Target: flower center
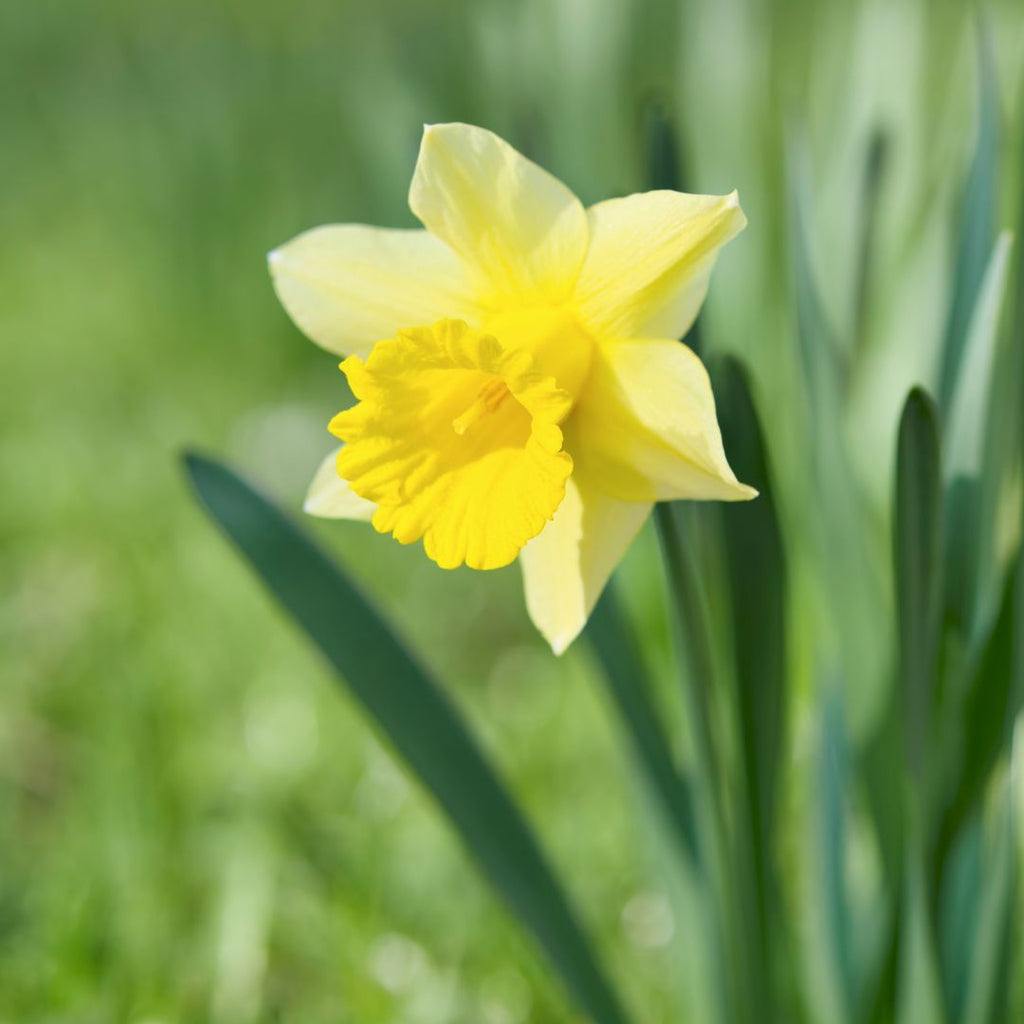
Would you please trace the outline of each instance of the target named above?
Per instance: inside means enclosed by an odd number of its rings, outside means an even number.
[[[341,364],[359,404],[335,416],[330,431],[347,443],[338,456],[338,472],[355,493],[378,505],[372,523],[381,532],[390,532],[403,544],[423,538],[427,554],[443,567],[496,568],[513,561],[524,544],[541,531],[562,500],[573,460],[563,451],[560,424],[571,408],[571,396],[538,371],[533,355],[525,349],[507,349],[493,336],[471,329],[463,321],[443,320],[432,326],[400,331],[397,337],[377,344],[364,364],[357,356]]]
[[[452,427],[457,435],[462,436],[472,427],[489,414],[496,412],[507,398],[512,397],[507,385],[501,378],[489,378],[478,391],[475,401],[461,415],[452,421]]]
[[[532,355],[540,373],[554,378],[559,388],[567,392],[575,403],[589,374],[595,348],[595,341],[581,326],[575,316],[561,309],[540,308],[501,312],[488,317],[482,325],[482,330],[497,337],[505,349],[523,349]]]

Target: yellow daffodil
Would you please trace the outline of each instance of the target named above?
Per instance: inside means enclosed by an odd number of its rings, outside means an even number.
[[[756,492],[737,481],[725,458],[707,373],[693,352],[677,340],[689,329],[704,298],[718,250],[746,225],[736,195],[709,196],[657,191],[601,202],[586,210],[568,188],[489,131],[459,123],[426,127],[410,190],[409,205],[427,230],[391,230],[355,225],[324,226],[304,233],[269,255],[277,295],[297,325],[318,344],[347,358],[340,364],[358,404],[334,417],[329,429],[345,444],[323,463],[311,486],[305,510],[321,516],[368,520],[406,545],[422,538],[427,555],[442,567],[498,568],[520,559],[530,617],[559,654],[580,632],[599,594],[657,500],[679,499],[748,500]]]

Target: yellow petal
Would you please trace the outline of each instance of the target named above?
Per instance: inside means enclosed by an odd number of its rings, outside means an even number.
[[[552,522],[522,550],[520,556],[528,611],[533,622],[557,655],[561,654],[579,634],[612,572],[625,553],[650,513],[651,504],[620,501],[601,492],[585,475],[575,470],[566,487],[566,494]]]
[[[479,318],[467,274],[454,252],[426,231],[381,229],[359,225],[330,225],[309,230],[269,254],[268,260],[276,292],[285,309],[300,329],[319,345],[338,354],[367,354],[376,341],[393,336],[401,326],[432,323],[443,316]]]
[[[306,513],[320,517],[353,520],[370,522],[375,510],[375,505],[353,492],[348,483],[339,476],[337,468],[337,458],[341,449],[337,449],[328,455],[321,463],[308,490],[303,508]]]
[[[726,196],[694,195],[669,191],[654,191],[599,203],[589,209],[590,248],[576,288],[576,301],[582,320],[593,332],[613,337],[682,337],[693,323],[705,296],[710,274],[719,249],[747,224],[735,192]]]
[[[428,229],[479,271],[490,287],[493,305],[512,299],[528,303],[565,301],[569,296],[587,251],[587,216],[581,204],[569,189],[490,131],[457,123],[426,126],[409,195],[410,208]]]
[[[423,537],[426,553],[444,569],[465,564],[478,569],[497,568],[513,561],[524,544],[543,529],[561,501],[573,461],[563,450],[560,423],[571,407],[571,397],[535,371],[532,356],[525,350],[505,351],[494,337],[471,329],[462,321],[442,321],[432,327],[406,330],[375,347],[365,365],[355,356],[341,364],[359,404],[335,416],[330,430],[347,443],[338,458],[338,470],[358,494],[378,505],[372,525],[407,544]]]
[[[699,358],[685,345],[673,340],[632,340],[606,343],[598,348],[590,378],[566,427],[566,446],[573,454],[578,470],[590,473],[598,485],[608,493],[627,500],[719,499],[744,500],[757,496],[755,490],[738,482],[726,460],[708,376]]]

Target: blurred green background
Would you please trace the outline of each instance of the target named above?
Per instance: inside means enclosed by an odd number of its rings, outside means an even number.
[[[674,124],[688,189],[721,193],[738,186],[751,225],[723,256],[701,324],[705,348],[737,353],[749,363],[772,457],[793,571],[793,645],[804,668],[791,701],[785,820],[796,822],[814,776],[809,708],[821,649],[838,648],[852,664],[847,713],[855,734],[877,715],[892,651],[888,506],[896,417],[909,384],[936,382],[960,189],[977,135],[976,7],[954,2],[765,0],[678,3],[602,0],[308,2],[40,0],[0,6],[0,892],[0,1021],[326,1021],[503,1024],[571,1018],[565,996],[480,880],[439,816],[194,505],[177,461],[185,445],[224,454],[294,509],[330,443],[325,424],[347,397],[335,360],[304,340],[275,302],[264,253],[303,229],[330,221],[412,226],[404,201],[423,122],[462,120],[489,126],[564,179],[586,202],[645,188],[652,111]],[[670,869],[583,643],[556,661],[527,623],[517,570],[447,573],[361,525],[310,523],[453,690],[538,829],[639,1020],[671,1022],[692,999],[703,967],[688,939],[685,887]],[[804,397],[790,272],[794,193],[799,196],[822,312],[852,356],[843,428],[867,525],[845,556],[843,607],[816,566],[816,496],[807,471],[815,424]],[[1016,223],[1024,178],[1024,14],[1015,0],[986,4],[1001,113],[1001,226]],[[645,533],[623,566],[622,581],[652,664],[668,663],[661,583],[652,538]],[[873,139],[883,139],[884,176],[870,211],[864,187]]]

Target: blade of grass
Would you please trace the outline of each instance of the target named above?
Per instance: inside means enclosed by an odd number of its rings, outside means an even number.
[[[490,882],[538,941],[582,1009],[600,1024],[622,1024],[627,1020],[530,828],[450,701],[405,649],[372,606],[325,554],[282,512],[226,467],[196,454],[185,458],[188,475],[203,506],[224,530],[276,598],[323,653],[423,784],[432,792]]]

